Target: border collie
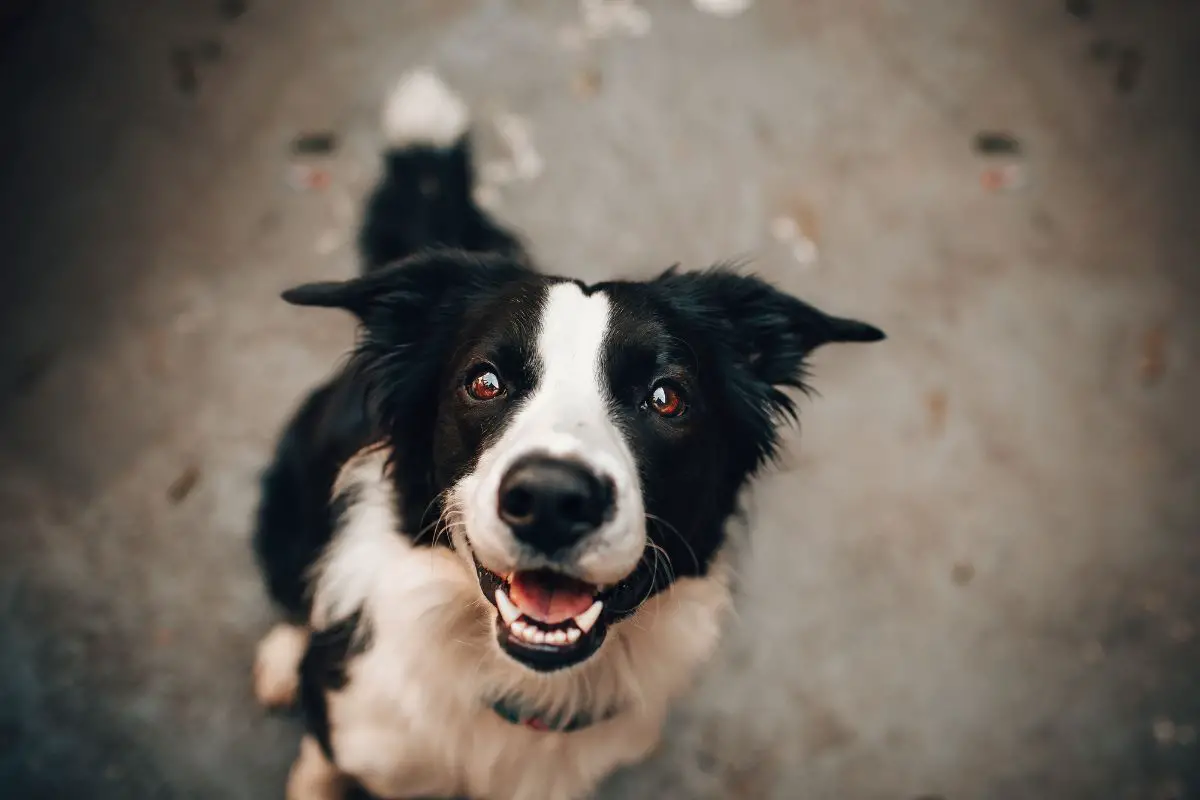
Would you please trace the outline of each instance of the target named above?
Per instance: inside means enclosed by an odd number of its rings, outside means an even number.
[[[288,798],[468,796],[493,800],[570,800],[587,796],[613,769],[642,759],[657,745],[668,707],[714,650],[730,599],[732,540],[742,489],[777,450],[778,427],[796,414],[788,389],[804,389],[806,356],[824,343],[880,341],[876,327],[823,313],[754,277],[721,267],[692,274],[670,269],[651,281],[585,283],[532,271],[520,241],[497,226],[473,202],[467,107],[432,72],[407,74],[385,105],[385,173],[367,206],[360,242],[364,271],[354,280],[303,285],[283,293],[289,303],[347,310],[361,322],[357,346],[336,375],[310,395],[286,428],[265,478],[254,545],[271,595],[291,618],[273,629],[258,646],[255,693],[268,706],[300,705],[307,729],[286,788]]]

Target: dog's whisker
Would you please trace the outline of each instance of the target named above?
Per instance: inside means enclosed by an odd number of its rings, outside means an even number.
[[[688,538],[681,533],[676,526],[670,523],[666,520],[654,514],[646,513],[645,515],[646,519],[656,524],[662,528],[674,534],[683,544],[687,549],[693,561],[694,567],[697,573],[701,571],[701,564],[700,560]]]

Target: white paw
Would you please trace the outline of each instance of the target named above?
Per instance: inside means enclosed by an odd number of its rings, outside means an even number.
[[[290,771],[286,793],[286,800],[341,800],[345,793],[345,782],[335,766],[326,759],[317,742],[310,736],[306,736],[301,740],[300,752]]]
[[[253,674],[255,695],[260,704],[269,708],[289,707],[295,702],[299,681],[299,667],[306,650],[309,636],[307,628],[280,622],[260,642],[257,649]]]

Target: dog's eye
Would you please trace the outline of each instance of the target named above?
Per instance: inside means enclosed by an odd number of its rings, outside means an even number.
[[[491,367],[484,367],[473,372],[466,382],[465,387],[468,394],[476,400],[485,401],[493,400],[504,394],[505,388],[496,372]]]
[[[681,390],[670,383],[663,382],[655,385],[652,389],[647,401],[647,406],[660,416],[672,418],[681,416],[687,410],[687,405]]]

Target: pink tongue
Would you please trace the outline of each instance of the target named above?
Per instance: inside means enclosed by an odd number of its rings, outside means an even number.
[[[595,586],[550,572],[539,571],[515,573],[509,585],[509,597],[522,613],[538,621],[550,624],[558,624],[579,615],[588,609],[594,602]]]

